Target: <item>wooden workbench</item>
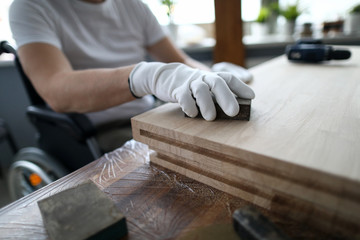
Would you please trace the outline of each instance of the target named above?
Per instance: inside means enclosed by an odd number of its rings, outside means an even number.
[[[132,118],[133,138],[147,144],[158,153],[150,161],[246,200],[258,206],[291,218],[301,224],[308,224],[327,232],[343,232],[351,236],[360,236],[360,47],[349,47],[353,55],[347,60],[326,62],[318,64],[292,63],[282,56],[251,69],[255,80],[249,84],[255,91],[257,97],[253,100],[250,121],[220,120],[209,122],[199,119],[185,118],[178,104],[167,104]]]
[[[157,239],[220,239],[218,233],[222,239],[234,239],[231,224],[231,216],[234,210],[250,204],[242,199],[230,195],[156,165],[149,163],[149,152],[146,146],[133,141],[128,143],[127,147],[119,149],[47,186],[5,207],[0,210],[0,239],[48,239],[37,203],[37,201],[91,179],[113,200],[122,213],[126,216],[129,233],[127,239]],[[300,226],[286,219],[277,217],[275,214],[259,209],[265,214],[286,233],[296,239],[333,239],[326,234],[315,231],[308,226]]]

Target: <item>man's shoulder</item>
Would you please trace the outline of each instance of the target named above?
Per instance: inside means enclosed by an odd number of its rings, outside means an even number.
[[[127,9],[140,10],[147,5],[140,0],[112,0],[115,4],[119,4],[118,5]]]
[[[23,0],[13,0],[13,2],[11,6],[12,9],[22,9],[22,13],[27,13],[23,10],[25,9],[29,11],[44,11],[50,13],[55,10],[61,8],[66,7],[67,3],[68,5],[68,0],[63,0],[59,1],[55,0],[37,0],[33,1]]]
[[[24,5],[38,7],[45,7],[55,5],[62,4],[68,1],[66,0],[59,1],[53,0],[37,0],[33,1],[23,0],[13,0],[13,5]]]

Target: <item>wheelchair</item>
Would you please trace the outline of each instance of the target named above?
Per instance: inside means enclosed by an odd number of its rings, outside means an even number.
[[[30,105],[26,108],[26,114],[31,123],[35,126],[37,147],[26,147],[18,150],[13,143],[13,148],[16,153],[7,174],[8,186],[12,200],[18,199],[46,185],[70,172],[74,171],[100,157],[104,154],[95,137],[98,131],[84,114],[72,113],[66,114],[54,112],[37,93],[30,81],[24,72],[15,49],[6,41],[0,42],[0,54],[5,53],[13,54],[15,64],[30,101]],[[7,136],[11,136],[7,131],[3,131]]]

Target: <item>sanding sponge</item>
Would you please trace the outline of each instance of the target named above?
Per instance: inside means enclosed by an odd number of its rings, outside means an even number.
[[[232,117],[229,116],[224,113],[224,112],[215,100],[214,98],[214,100],[216,112],[216,119],[214,120],[221,119],[225,119],[240,120],[244,120],[248,121],[250,120],[251,106],[251,100],[247,99],[236,98],[237,101],[239,105],[240,109],[238,114]],[[199,114],[195,117],[198,118],[203,118],[199,110]],[[190,117],[188,116],[185,114],[186,117]]]
[[[251,100],[247,99],[236,98],[236,99],[238,102],[240,109],[238,114],[232,117],[226,115],[219,105],[217,103],[215,104],[216,112],[217,114],[216,119],[225,119],[244,120],[248,121],[250,120],[251,104]]]
[[[74,188],[68,189],[42,200],[38,201],[38,205],[40,209],[44,224],[50,239],[56,240],[95,239],[119,239],[127,234],[127,227],[125,218],[116,208],[112,200],[95,185],[91,180]]]

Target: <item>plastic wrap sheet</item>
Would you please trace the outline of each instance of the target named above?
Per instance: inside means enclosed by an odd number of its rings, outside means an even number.
[[[217,223],[231,223],[231,213],[241,204],[239,200],[185,177],[150,163],[149,156],[152,152],[147,145],[131,140],[122,147],[105,155],[96,161],[56,181],[0,210],[0,239],[47,239],[48,237],[43,224],[37,201],[53,194],[77,185],[91,179],[111,198],[126,217],[129,230],[129,239],[171,239],[202,227]]]
[[[94,177],[92,178],[95,183],[104,188],[115,181],[119,180],[120,178],[142,165],[149,165],[150,159],[151,150],[149,150],[148,146],[134,140],[130,140],[121,147],[111,152],[107,153],[99,159],[95,167],[96,173]]]
[[[150,163],[149,156],[156,153],[148,149],[147,145],[132,140],[126,143],[123,147],[105,155],[101,158],[97,165],[98,173],[93,179],[116,203],[117,206],[126,217],[131,239],[171,239],[180,236],[187,236],[188,233],[194,236],[193,232],[204,227],[215,224],[231,224],[231,217],[234,210],[238,207],[244,204],[242,201],[198,182],[156,165]]]

